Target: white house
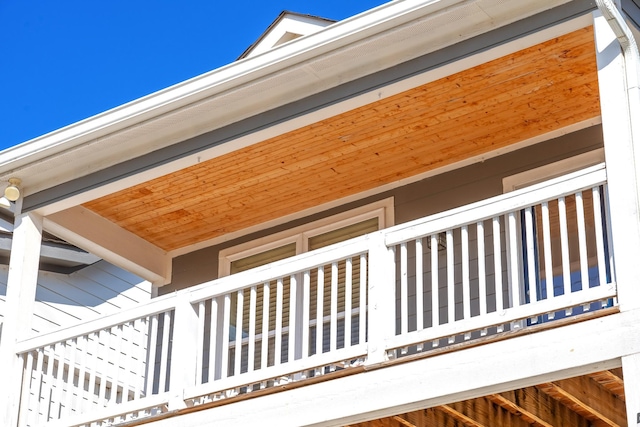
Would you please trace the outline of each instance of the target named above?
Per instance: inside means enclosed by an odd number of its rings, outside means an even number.
[[[2,317],[0,419],[6,426],[256,426],[619,426],[640,424],[640,210],[638,186],[640,175],[640,62],[635,41],[640,34],[640,5],[637,0],[396,0],[340,22],[286,12],[234,63],[0,153],[0,179],[6,188],[2,223],[12,238]],[[152,283],[152,297],[44,329],[33,327],[49,305],[36,290],[51,278],[108,284],[104,269],[132,278],[116,298]],[[39,270],[52,237],[101,260],[69,274]]]

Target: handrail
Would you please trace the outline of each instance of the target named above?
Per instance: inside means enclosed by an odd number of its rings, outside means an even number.
[[[466,222],[464,217],[473,217],[473,222],[486,219],[533,204],[539,203],[557,197],[567,195],[578,190],[604,183],[607,179],[606,174],[605,163],[597,165],[528,187],[443,212],[386,229],[386,242],[388,246],[398,244],[419,237],[426,236]]]
[[[386,237],[386,245],[391,246],[421,236],[432,234],[453,226],[466,217],[473,217],[473,221],[489,218],[519,208],[605,182],[607,172],[603,163],[525,188],[423,218],[383,230],[365,235],[340,243],[302,254],[230,276],[217,279],[171,294],[156,298],[142,305],[80,324],[20,341],[17,345],[18,352],[26,352],[54,342],[62,341],[146,316],[152,315],[175,308],[176,297],[188,292],[191,303],[196,303],[205,299],[225,294],[238,289],[267,282],[281,276],[297,273],[329,262],[333,259],[355,255],[365,252],[373,235],[383,233]]]

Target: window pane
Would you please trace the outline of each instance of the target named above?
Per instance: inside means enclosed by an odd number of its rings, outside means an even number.
[[[378,218],[376,217],[354,224],[309,238],[309,250],[314,250],[320,248],[356,237],[378,230]]]
[[[296,254],[296,243],[294,242],[281,247],[276,248],[233,261],[231,263],[230,273],[233,274],[244,271],[293,256]]]

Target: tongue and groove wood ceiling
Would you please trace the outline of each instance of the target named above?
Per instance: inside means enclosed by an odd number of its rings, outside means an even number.
[[[422,173],[562,128],[600,115],[593,28],[585,28],[563,36],[281,135],[87,203],[85,207],[165,250],[170,251],[239,230]]]

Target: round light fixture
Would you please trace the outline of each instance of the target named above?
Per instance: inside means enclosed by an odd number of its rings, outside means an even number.
[[[9,178],[9,185],[5,188],[4,193],[5,198],[10,201],[14,202],[18,200],[20,196],[20,192],[19,185],[21,184],[21,180],[17,178]]]

